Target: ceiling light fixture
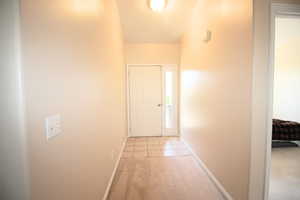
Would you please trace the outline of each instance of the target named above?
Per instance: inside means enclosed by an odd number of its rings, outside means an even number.
[[[162,11],[166,8],[167,4],[167,0],[150,0],[150,7],[153,11],[157,12],[161,12]]]

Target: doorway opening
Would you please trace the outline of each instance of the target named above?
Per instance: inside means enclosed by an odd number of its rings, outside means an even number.
[[[127,66],[128,84],[128,117],[129,137],[165,136],[178,136],[178,71],[178,67],[175,65],[135,65],[131,64]]]
[[[272,130],[269,139],[272,143],[272,149],[269,151],[267,161],[270,171],[268,179],[269,183],[268,200],[287,199],[291,200],[296,199],[300,199],[300,194],[299,190],[300,184],[300,175],[299,171],[300,165],[300,106],[300,97],[299,93],[300,87],[300,61],[299,57],[300,45],[300,7],[294,5],[274,4],[272,7],[272,35],[271,55],[272,87],[272,109],[270,112],[270,123],[272,120]]]

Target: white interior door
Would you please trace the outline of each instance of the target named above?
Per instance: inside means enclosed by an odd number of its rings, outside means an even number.
[[[130,114],[130,136],[136,137],[143,136],[162,136],[162,75],[161,66],[129,66],[129,92]]]

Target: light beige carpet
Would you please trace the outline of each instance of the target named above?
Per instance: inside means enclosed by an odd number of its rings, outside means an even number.
[[[151,137],[147,138],[130,138],[128,141],[124,152],[108,198],[110,200],[222,200],[223,198],[209,179],[204,171],[200,168],[187,148],[179,138],[173,137]]]

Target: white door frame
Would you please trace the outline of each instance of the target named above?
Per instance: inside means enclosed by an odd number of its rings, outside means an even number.
[[[274,83],[275,61],[274,63],[275,57],[275,43],[276,21],[276,17],[287,17],[291,18],[295,17],[299,18],[300,16],[300,5],[290,4],[273,3],[271,9],[271,34],[270,39],[271,37],[270,50],[270,68],[269,72],[270,74],[269,76],[271,80],[269,81],[270,83],[271,88],[269,88],[270,92],[269,91],[270,98],[269,96],[268,124],[267,136],[266,159],[266,178],[265,189],[266,187],[265,194],[265,200],[269,200],[270,178],[271,164],[272,154],[271,150],[272,150],[272,130],[273,108],[273,101]]]
[[[131,126],[130,107],[130,94],[129,75],[129,67],[132,66],[150,67],[153,66],[161,66],[162,68],[162,72],[164,72],[164,69],[171,67],[176,68],[176,76],[177,74],[176,83],[177,87],[176,102],[177,106],[176,108],[176,112],[177,124],[176,122],[177,128],[177,136],[179,136],[179,122],[178,124],[179,118],[179,72],[178,65],[174,64],[126,64],[126,83],[127,103],[127,117],[128,137],[131,137],[131,130],[130,126]],[[165,109],[163,106],[162,113],[162,136],[167,136],[167,134],[165,132],[165,122],[164,118],[165,114]],[[165,98],[164,91],[165,91],[164,84],[164,76],[162,76],[162,84],[163,82],[162,89],[162,102],[165,102]]]
[[[267,110],[265,122],[267,123],[264,129],[263,134],[259,136],[262,141],[265,141],[263,149],[258,149],[264,152],[261,153],[265,153],[265,158],[264,162],[260,162],[255,154],[257,153],[257,149],[252,148],[257,144],[252,144],[251,155],[252,153],[252,162],[256,162],[251,165],[250,180],[250,185],[249,200],[259,200],[263,197],[263,200],[269,200],[270,174],[271,168],[272,132],[273,106],[273,100],[274,78],[274,72],[275,68],[274,63],[275,55],[275,18],[279,16],[284,17],[300,17],[300,5],[292,4],[273,3],[271,7],[270,32],[270,43],[269,62],[267,80],[266,84],[268,84],[267,93],[267,97],[268,99],[265,107]],[[259,186],[265,187],[263,189],[264,194],[260,199],[260,194],[256,193],[260,191]],[[258,178],[262,175],[259,169],[264,169],[264,177],[261,179]],[[255,141],[254,139],[252,142],[258,143],[258,135]]]

